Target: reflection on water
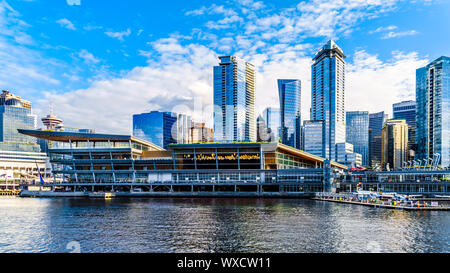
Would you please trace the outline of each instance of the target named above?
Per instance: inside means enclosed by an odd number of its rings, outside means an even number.
[[[450,252],[450,213],[445,211],[425,212],[412,212],[346,205],[306,200],[254,199],[115,199],[111,200],[91,199],[40,199],[0,198],[0,252],[68,252],[72,251],[93,252],[284,252]]]

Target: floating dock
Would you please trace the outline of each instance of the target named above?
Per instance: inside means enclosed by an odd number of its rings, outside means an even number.
[[[317,196],[311,199],[314,199],[312,200],[331,202],[346,204],[368,206],[376,208],[381,208],[403,210],[416,211],[421,210],[419,211],[425,210],[438,211],[436,210],[443,211],[449,211],[450,207],[447,205],[430,206],[428,204],[424,206],[423,204],[411,206],[412,205],[407,205],[401,202],[396,202],[395,205],[390,202],[384,202],[382,201],[378,202],[374,202],[366,200],[349,200],[344,197],[321,196]],[[447,202],[450,200],[445,199],[441,201]],[[412,202],[416,204],[416,200]]]

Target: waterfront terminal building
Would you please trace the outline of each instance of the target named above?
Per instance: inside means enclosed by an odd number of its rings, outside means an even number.
[[[346,166],[279,143],[219,143],[197,144],[171,144],[167,150],[144,140],[132,136],[73,132],[33,130],[19,130],[22,134],[51,141],[56,144],[48,150],[54,174],[55,181],[46,181],[56,191],[89,192],[137,192],[142,194],[159,192],[182,193],[205,193],[212,194],[218,192],[224,193],[261,194],[286,194],[303,195],[321,191],[331,183],[334,174],[346,170]]]

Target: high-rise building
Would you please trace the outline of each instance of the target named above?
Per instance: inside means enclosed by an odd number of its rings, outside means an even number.
[[[416,120],[416,102],[411,100],[405,101],[398,103],[393,104],[393,119],[397,120],[402,119],[406,120],[408,127],[408,157],[410,160],[414,159],[415,152],[416,148],[415,142]]]
[[[308,120],[304,122],[302,133],[302,140],[303,142],[302,147],[304,151],[324,158],[325,150],[325,146],[323,142],[325,138],[325,130],[323,121],[316,121]]]
[[[21,129],[37,129],[37,116],[32,114],[31,103],[5,90],[4,89],[0,95],[0,150],[13,151],[40,152],[40,148],[35,138],[21,134],[16,130]]]
[[[261,114],[257,118],[257,142],[269,142],[269,141],[271,138],[271,136],[268,128],[267,127],[266,122]]]
[[[369,162],[370,166],[374,167],[376,166],[381,167],[382,155],[382,140],[381,136],[382,130],[384,124],[388,118],[388,115],[383,112],[369,114]]]
[[[427,160],[434,157],[436,153],[440,155],[440,163],[441,167],[448,167],[450,164],[450,58],[443,56],[424,67],[417,69],[416,74],[416,100],[417,104],[416,125],[416,142],[417,146],[416,159],[423,160]]]
[[[259,136],[258,141],[267,142],[278,142],[279,138],[280,124],[280,109],[269,107],[263,111],[262,115],[258,117],[257,123],[259,124],[258,134]]]
[[[354,150],[354,146],[350,143],[346,142],[342,143],[337,143],[336,146],[336,156],[335,161],[339,163],[344,164],[351,168],[352,167],[361,167],[362,165],[362,156],[360,153],[356,153]]]
[[[207,128],[205,124],[206,123],[203,123],[193,122],[190,129],[190,143],[206,143],[213,142],[213,129],[211,128]]]
[[[151,111],[153,112],[133,115],[133,136],[137,137],[150,142],[163,148],[167,149],[169,144],[173,143],[177,143],[177,115],[171,112],[167,112]]]
[[[279,95],[280,107],[280,133],[281,143],[300,149],[301,147],[301,81],[297,79],[279,79],[278,82]]]
[[[18,184],[30,182],[39,181],[39,171],[45,180],[51,176],[51,167],[45,153],[42,153],[40,147],[37,142],[36,138],[24,135],[19,133],[17,129],[36,129],[37,125],[37,116],[32,114],[31,102],[28,101],[5,90],[0,95],[0,177],[2,177],[0,183],[0,189],[18,189]]]
[[[190,143],[190,130],[192,126],[192,121],[191,117],[184,114],[178,114],[177,117],[177,143],[182,143],[186,144]]]
[[[390,169],[402,168],[403,163],[408,161],[407,155],[408,147],[408,125],[405,120],[389,120],[385,122],[382,131],[382,166],[386,169],[388,163]]]
[[[338,47],[334,41],[331,40],[319,50],[313,59],[312,71],[311,118],[313,120],[323,120],[325,128],[325,138],[324,142],[325,148],[325,157],[331,160],[335,158],[335,147],[336,143],[342,143],[346,141],[345,87],[345,56],[342,50]]]
[[[353,149],[355,153],[361,154],[362,158],[362,165],[369,166],[369,113],[365,111],[350,111],[346,113],[346,141],[353,145]]]
[[[255,69],[254,65],[239,58],[234,56],[221,56],[219,65],[214,67],[214,80],[214,138],[216,142],[252,142],[256,141],[257,134],[256,129],[255,104]]]
[[[351,144],[347,142],[342,142],[344,143],[337,143],[336,146],[336,154],[335,161],[339,163],[345,163],[346,161],[346,155],[354,152],[354,146]]]

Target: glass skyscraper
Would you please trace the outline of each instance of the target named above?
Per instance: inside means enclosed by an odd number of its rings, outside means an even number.
[[[381,164],[383,168],[388,169],[386,164],[389,164],[389,169],[397,169],[402,167],[404,162],[408,161],[407,157],[408,139],[408,125],[405,120],[389,120],[385,122],[382,131],[382,162]]]
[[[263,123],[264,126],[260,126],[261,130],[266,130],[266,132],[259,132],[261,136],[265,136],[266,137],[261,137],[261,140],[267,142],[278,142],[279,138],[280,124],[280,109],[269,107],[265,109],[260,117],[260,122],[264,122]]]
[[[213,72],[214,76],[213,80],[214,84],[214,140],[217,142],[252,142],[256,141],[257,134],[256,129],[255,104],[255,67],[250,63],[242,60],[234,56],[221,56],[219,66],[214,66]]]
[[[442,56],[426,66],[416,70],[416,100],[417,104],[416,125],[416,142],[417,146],[416,159],[422,160],[431,158],[436,154],[440,154],[441,159],[439,164],[443,167],[448,167],[450,164],[450,58]]]
[[[382,155],[382,129],[388,117],[388,115],[383,112],[369,114],[369,160],[370,166],[374,167],[377,165],[381,167]]]
[[[279,95],[280,107],[280,133],[281,143],[300,149],[301,147],[301,81],[297,79],[279,79],[278,82]]]
[[[325,149],[325,157],[328,159],[335,159],[335,147],[337,143],[344,143],[346,140],[346,125],[345,102],[345,56],[342,50],[338,47],[334,41],[331,40],[319,50],[313,59],[312,71],[311,117],[312,120],[323,120],[325,128],[325,137],[324,141]]]
[[[369,113],[365,111],[350,111],[346,113],[346,141],[353,145],[353,151],[362,155],[362,166],[369,166]]]
[[[177,117],[177,143],[181,143],[188,144],[190,141],[190,130],[192,126],[192,121],[191,117],[184,114],[178,114]]]
[[[325,138],[324,121],[315,121],[309,120],[304,122],[303,129],[302,131],[303,137],[302,136],[303,143],[302,147],[304,151],[324,158],[325,152],[325,146],[323,142]]]
[[[4,90],[0,96],[0,150],[15,151],[40,152],[40,148],[35,138],[21,134],[16,129],[35,129],[37,126],[37,116],[32,114],[31,103],[28,101],[24,100],[17,96],[12,94],[8,91]]]
[[[399,103],[393,104],[393,119],[400,120],[406,120],[408,127],[408,149],[412,152],[407,154],[409,159],[414,159],[414,152],[416,149],[415,141],[416,121],[416,102],[411,100],[409,101],[404,101]]]
[[[177,115],[171,112],[167,112],[151,111],[153,112],[133,115],[133,136],[137,137],[144,140],[148,141],[165,149],[167,149],[169,144],[173,143],[177,143]]]

